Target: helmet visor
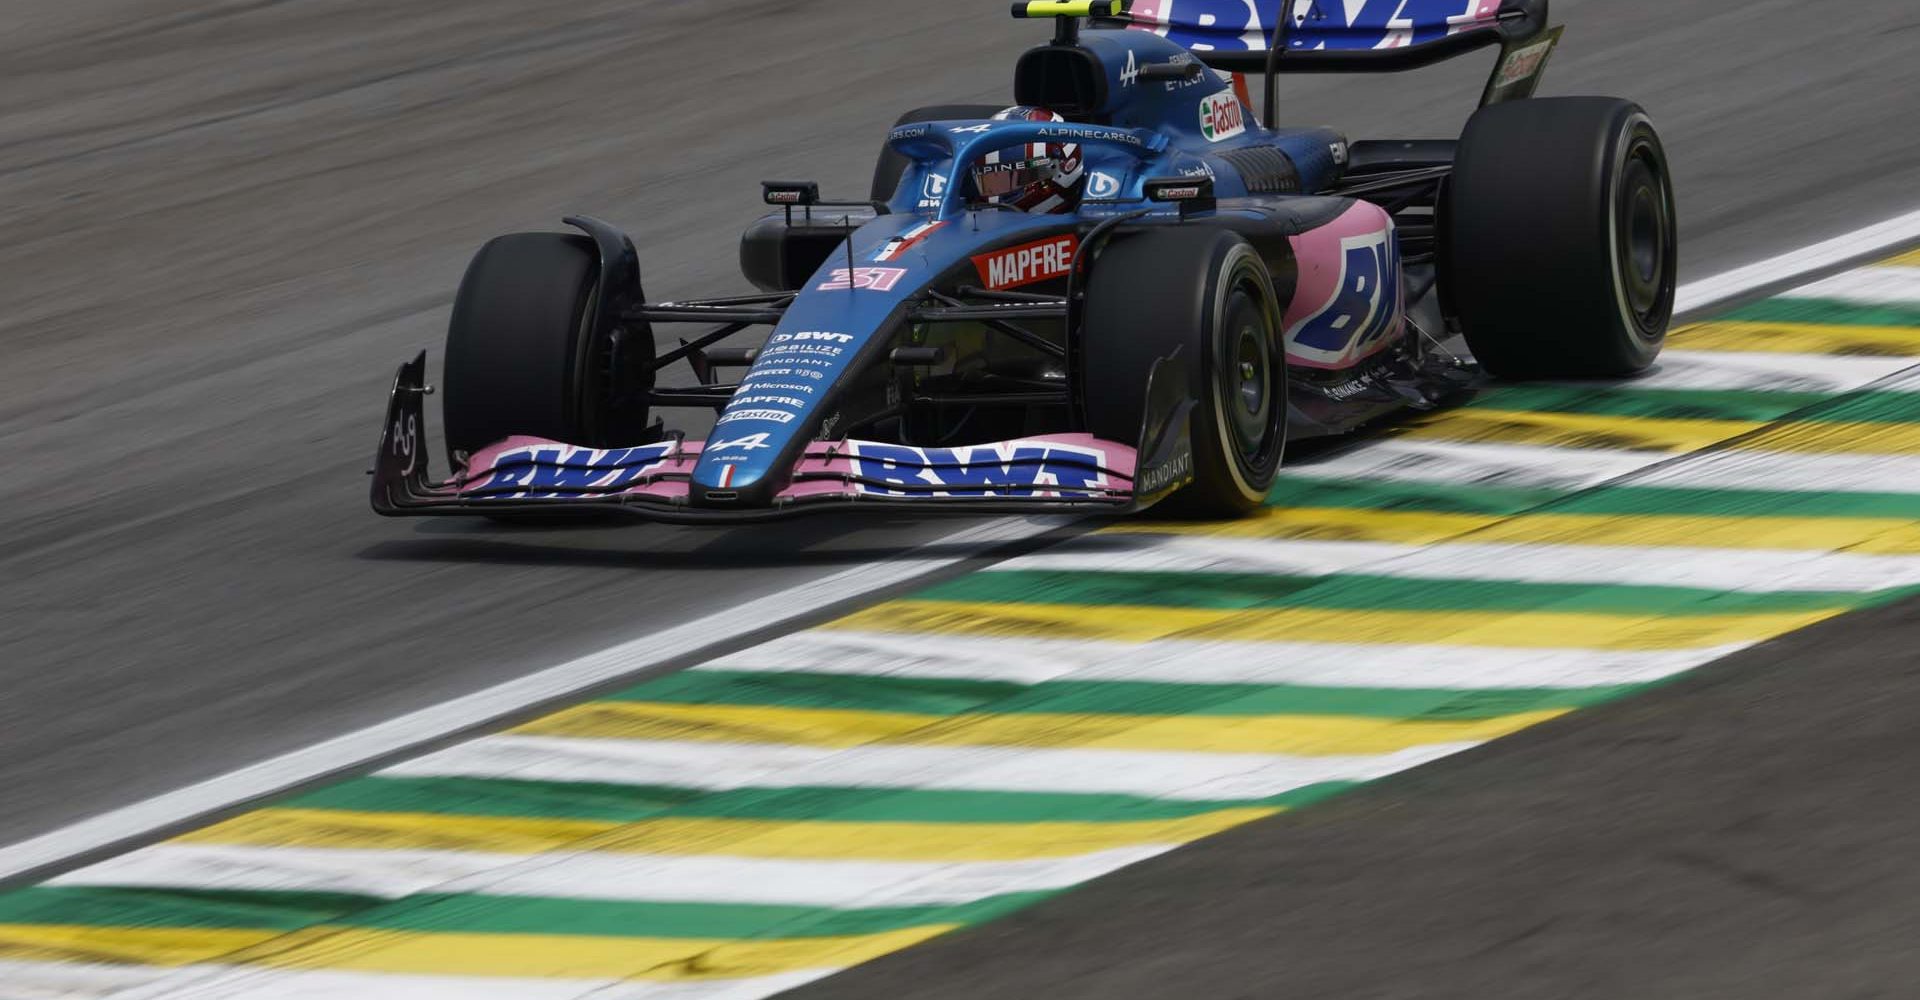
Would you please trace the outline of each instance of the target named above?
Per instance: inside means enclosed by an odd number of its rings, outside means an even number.
[[[1035,185],[1052,180],[1058,174],[1058,164],[1052,157],[1044,157],[996,164],[983,164],[975,168],[973,174],[976,189],[982,198],[999,198],[1026,190]]]

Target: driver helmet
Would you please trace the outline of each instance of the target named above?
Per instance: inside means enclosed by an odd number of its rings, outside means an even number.
[[[1030,143],[998,150],[988,154],[971,172],[975,190],[984,202],[1041,214],[1072,211],[1077,207],[1084,175],[1081,151],[1078,144]],[[1047,109],[1015,105],[996,114],[992,118],[999,121],[1020,120],[1044,122],[1066,122],[1065,118]]]

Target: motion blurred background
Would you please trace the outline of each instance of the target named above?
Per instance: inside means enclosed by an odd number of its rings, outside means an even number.
[[[365,510],[364,477],[393,365],[439,342],[461,268],[484,239],[583,212],[618,222],[639,239],[647,290],[658,298],[734,292],[736,234],[756,213],[760,178],[817,177],[829,195],[860,196],[887,125],[915,105],[1010,101],[1012,59],[1037,36],[997,3],[890,0],[10,0],[0,12],[0,509],[0,843],[14,840],[641,634],[657,624],[773,590],[954,530],[956,524],[822,520],[772,532],[735,533],[646,527],[551,531],[379,522]],[[1920,207],[1920,9],[1908,0],[1555,0],[1567,31],[1542,93],[1622,95],[1642,101],[1662,130],[1677,178],[1686,282]],[[1353,137],[1455,134],[1473,107],[1487,67],[1477,58],[1407,76],[1288,79],[1281,119],[1343,127]],[[1897,996],[1847,988],[1831,961],[1904,963],[1920,919],[1908,896],[1858,917],[1844,944],[1795,957],[1818,975],[1788,993],[1780,979],[1705,975],[1677,996]],[[1574,994],[1579,984],[1543,974],[1534,993],[1503,991],[1473,970],[1553,967],[1561,955],[1528,952],[1523,927],[1508,941],[1453,937],[1452,967],[1495,996]],[[1802,904],[1838,890],[1727,871],[1718,907],[1760,907],[1759,924],[1840,919]],[[1456,995],[1446,982],[1389,982],[1393,959],[1345,950],[1322,986],[1365,997]],[[1915,623],[1893,612],[1833,637],[1907,663]],[[1912,826],[1894,823],[1844,847],[1863,872],[1912,857]],[[1915,696],[1898,686],[1834,704],[1825,722],[1846,727]],[[1696,793],[1675,788],[1593,820],[1629,837],[1639,808],[1668,808]],[[1210,953],[1216,995],[1275,995],[1232,984],[1273,981]],[[1738,730],[1737,712],[1646,736],[1690,746],[1703,726]],[[1450,818],[1415,812],[1407,837],[1444,841]],[[1859,782],[1861,762],[1838,757],[1805,780]],[[1111,906],[1149,908],[1173,899],[1174,889],[1143,886]],[[1621,840],[1609,834],[1566,863],[1607,865]],[[1608,759],[1604,748],[1562,762],[1570,786]],[[1555,823],[1549,798],[1502,828]],[[1142,958],[1053,950],[1111,968]],[[1086,970],[1068,964],[1044,985],[1052,996]],[[1445,880],[1407,905],[1440,907]],[[1357,893],[1388,884],[1334,881]]]

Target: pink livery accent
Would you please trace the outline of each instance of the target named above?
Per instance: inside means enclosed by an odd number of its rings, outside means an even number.
[[[1351,368],[1393,343],[1404,331],[1404,307],[1399,246],[1392,219],[1384,209],[1360,200],[1331,222],[1291,238],[1298,266],[1297,287],[1283,319],[1289,364],[1331,370]]]
[[[1132,496],[1137,457],[1133,448],[1082,434],[1061,434],[950,448],[928,448],[852,440],[810,443],[795,467],[791,484],[777,495],[776,503],[881,497],[909,499],[1082,499],[1125,500]],[[558,500],[631,496],[684,504],[690,495],[692,473],[705,444],[695,441],[674,441],[628,448],[596,449],[531,437],[513,437],[476,453],[469,462],[470,473],[434,488],[441,495],[472,500]]]

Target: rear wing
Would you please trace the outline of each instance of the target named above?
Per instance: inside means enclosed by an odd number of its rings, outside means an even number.
[[[1189,49],[1213,67],[1234,73],[1277,73],[1397,71],[1425,66],[1485,47],[1523,42],[1541,36],[1547,29],[1548,0],[1206,0],[1134,0],[1124,19],[1129,26],[1155,32]]]

